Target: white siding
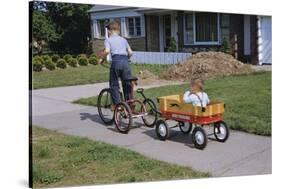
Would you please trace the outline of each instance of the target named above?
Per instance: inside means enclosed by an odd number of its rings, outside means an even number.
[[[147,52],[139,51],[135,51],[134,50],[133,55],[131,58],[131,62],[135,63],[144,64],[174,64],[179,63],[191,57],[191,53],[178,53],[170,52],[172,53],[166,52]]]
[[[258,16],[258,52],[259,64],[272,64],[272,28],[271,17],[269,16]]]

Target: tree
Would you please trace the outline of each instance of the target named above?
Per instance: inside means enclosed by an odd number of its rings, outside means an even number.
[[[56,41],[58,39],[59,35],[56,33],[55,26],[48,18],[46,15],[46,13],[41,11],[33,11],[32,18],[32,28],[33,46],[36,48],[38,52],[38,54],[41,54],[43,50],[43,46],[47,43]]]
[[[33,44],[37,49],[39,53],[42,53],[44,43],[48,45],[51,50],[60,53],[74,53],[76,54],[84,52],[88,44],[88,39],[90,35],[90,20],[87,12],[91,6],[83,4],[63,3],[50,2],[38,1],[33,1],[33,24],[32,28],[33,36]]]
[[[46,8],[49,16],[51,20],[56,26],[56,31],[61,37],[56,41],[50,43],[50,47],[56,51],[67,51],[70,53],[79,53],[83,52],[88,45],[88,38],[90,35],[90,20],[87,12],[91,6],[83,4],[63,3],[46,2]]]

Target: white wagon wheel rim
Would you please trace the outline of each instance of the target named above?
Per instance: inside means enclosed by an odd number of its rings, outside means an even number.
[[[205,139],[204,140],[204,136],[202,132],[201,131],[197,131],[195,134],[195,139],[197,144],[202,145],[203,144]]]
[[[165,135],[166,137],[167,132],[166,127],[163,123],[159,125],[159,134],[164,137]]]
[[[226,128],[223,124],[219,124],[215,129],[216,134],[219,139],[224,139],[226,136]]]
[[[182,130],[185,132],[187,132],[189,130],[190,126],[190,124],[184,123],[185,124],[181,125]]]

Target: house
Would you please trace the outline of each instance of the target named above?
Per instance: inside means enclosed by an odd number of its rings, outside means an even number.
[[[97,51],[103,48],[103,42],[107,33],[105,26],[111,20],[116,20],[120,22],[121,26],[121,35],[127,39],[134,51],[165,52],[171,44],[171,40],[175,41],[176,52],[188,52],[195,53],[201,51],[218,51],[222,49],[222,44],[226,44],[231,47],[231,51],[234,56],[240,60],[245,62],[249,62],[253,64],[271,64],[271,43],[272,39],[271,34],[271,16],[265,16],[233,14],[209,12],[201,12],[189,11],[171,10],[151,8],[144,8],[117,6],[101,5],[95,5],[88,11],[91,21],[91,33],[92,37],[93,51]]]

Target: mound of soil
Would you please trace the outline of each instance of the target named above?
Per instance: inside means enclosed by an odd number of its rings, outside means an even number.
[[[201,77],[199,78],[206,79],[215,78],[220,76],[224,76],[241,74],[245,74],[253,72],[251,65],[244,64],[236,59],[231,55],[220,52],[202,52],[192,55],[192,57],[181,63],[171,66],[165,71],[160,75],[161,78],[171,80],[188,80],[192,78],[196,78]]]
[[[140,70],[137,76],[138,78],[143,80],[148,79],[158,79],[158,77],[154,74],[147,70]]]

